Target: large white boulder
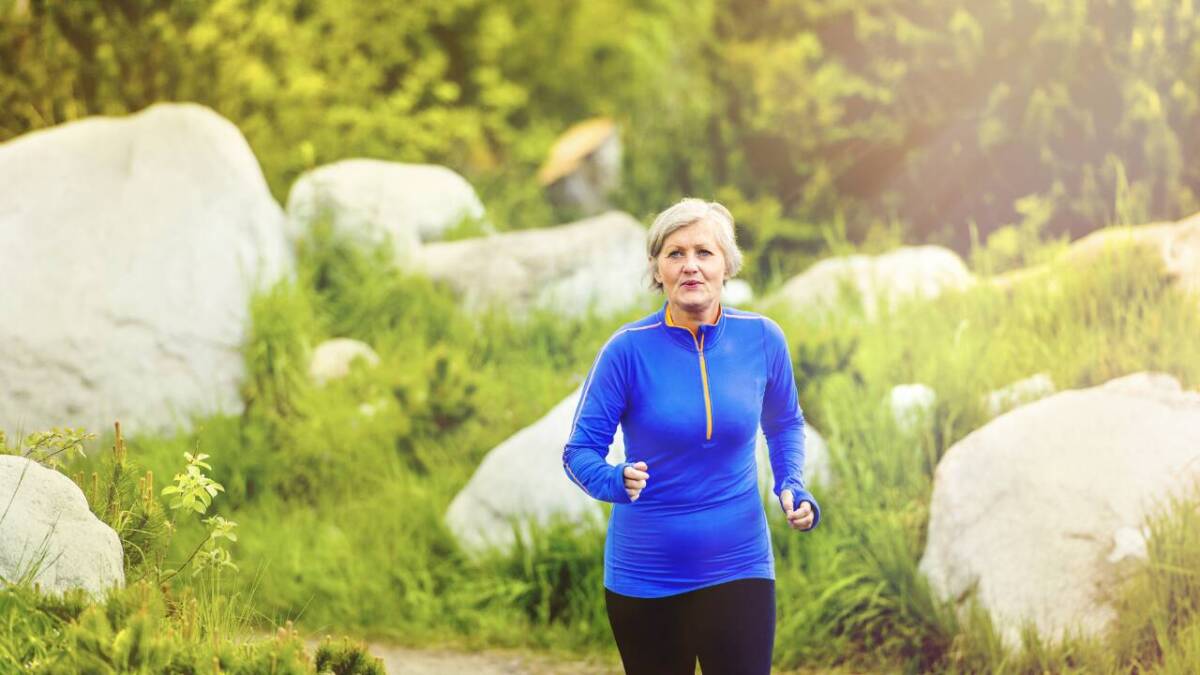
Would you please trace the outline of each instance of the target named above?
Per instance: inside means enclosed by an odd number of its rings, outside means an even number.
[[[291,268],[291,254],[284,236],[284,215],[272,197],[254,155],[238,129],[208,108],[189,104],[161,104],[124,118],[91,118],[28,134],[0,145],[0,274],[0,427],[25,431],[56,426],[108,427],[118,417],[129,429],[170,429],[194,414],[239,411],[243,358],[240,350],[247,332],[249,300],[255,289],[273,282]]]
[[[768,304],[784,306],[794,312],[833,307],[847,289],[861,298],[868,317],[875,317],[879,304],[887,305],[910,297],[933,298],[948,289],[965,289],[973,283],[973,278],[962,259],[951,250],[936,246],[900,247],[880,256],[854,255],[827,259],[817,262],[801,274],[789,280],[769,298]]]
[[[812,425],[806,423],[804,428],[805,448],[804,478],[808,489],[817,485],[830,488],[833,484],[832,466],[826,441]],[[759,427],[756,438],[756,459],[760,492],[768,503],[775,503],[776,499],[773,494],[774,476],[769,459],[769,450],[765,436]],[[782,516],[782,510],[772,508],[769,512]]]
[[[461,293],[467,306],[475,310],[492,304],[518,311],[539,307],[577,316],[592,310],[604,314],[623,310],[649,298],[645,242],[646,230],[633,217],[621,212],[608,213],[552,228],[508,232],[466,240],[428,244],[420,251],[421,264],[432,278],[446,283]]]
[[[24,458],[10,455],[0,455],[0,537],[0,585],[29,578],[46,593],[57,594],[80,587],[99,600],[109,587],[124,585],[123,554],[120,541],[116,533],[92,514],[81,490],[65,475]]]
[[[563,448],[569,436],[581,390],[577,389],[535,423],[517,432],[487,454],[467,484],[452,501],[446,515],[446,523],[466,550],[475,551],[490,547],[506,549],[514,543],[513,526],[523,527],[528,521],[545,525],[557,516],[575,522],[591,520],[599,524],[602,518],[599,504],[566,478],[561,460]],[[619,426],[606,460],[615,465],[624,460],[623,436]]]
[[[1200,294],[1200,213],[1174,223],[1154,223],[1145,225],[1105,228],[1094,232],[1073,243],[1063,254],[1063,258],[1072,263],[1088,263],[1118,247],[1134,244],[1148,247],[1160,257],[1166,270],[1183,289],[1194,294]]]
[[[513,524],[522,529],[530,522],[545,525],[557,517],[573,522],[603,522],[599,503],[588,496],[566,477],[561,460],[563,448],[568,438],[580,393],[578,388],[536,422],[513,435],[488,453],[466,485],[452,501],[446,515],[446,523],[467,551],[477,551],[490,547],[508,549],[514,542]],[[806,424],[806,480],[828,486],[830,478],[828,452],[822,437]],[[756,447],[760,493],[768,494],[773,481],[764,437],[760,429]],[[614,465],[624,462],[625,454],[622,431],[619,426],[605,460]],[[782,513],[777,507],[770,512]]]
[[[1145,247],[1159,257],[1167,274],[1184,290],[1200,299],[1200,213],[1176,222],[1157,222],[1143,225],[1110,227],[1097,230],[1074,242],[1055,259],[1054,264],[1043,264],[1011,271],[994,277],[989,280],[995,287],[1006,290],[1025,284],[1046,283],[1047,276],[1055,266],[1087,267],[1096,264],[1107,264],[1106,257],[1116,255],[1131,246]]]
[[[390,240],[399,260],[409,260],[416,254],[422,242],[439,241],[448,230],[467,220],[484,220],[484,208],[473,188],[464,178],[452,170],[442,166],[400,163],[369,159],[348,159],[319,167],[302,175],[290,190],[287,206],[290,235],[296,237],[303,236],[316,221],[327,217],[334,231],[360,243],[374,245]]]
[[[1148,516],[1200,478],[1200,393],[1182,391],[1178,382],[1169,376],[1143,373],[1120,378],[1094,388],[1062,392],[1003,414],[954,445],[941,460],[935,472],[927,545],[920,567],[938,595],[961,600],[974,592],[1010,646],[1018,644],[1022,622],[1030,622],[1046,640],[1056,640],[1069,630],[1097,636],[1115,619],[1111,590],[1122,575],[1121,559],[1145,553],[1137,535]]]

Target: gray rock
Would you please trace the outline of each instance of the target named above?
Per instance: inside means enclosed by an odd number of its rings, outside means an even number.
[[[349,159],[316,168],[300,177],[290,191],[287,205],[289,233],[294,239],[304,236],[317,221],[326,217],[336,233],[366,245],[378,245],[390,240],[399,263],[407,263],[418,253],[422,242],[440,241],[447,231],[466,220],[484,221],[485,211],[472,186],[459,174],[443,166],[399,163],[368,159]]]
[[[919,383],[898,385],[892,388],[889,398],[889,403],[893,417],[900,429],[911,432],[929,420],[937,399],[936,392],[929,386]]]
[[[59,472],[18,456],[0,455],[0,529],[0,586],[6,580],[12,584],[28,577],[47,594],[59,594],[72,589],[85,589],[93,598],[100,599],[111,586],[124,586],[123,553],[118,535],[92,514],[81,490],[68,478]]]
[[[1160,257],[1167,273],[1172,276],[1183,289],[1193,294],[1200,295],[1200,213],[1173,223],[1155,223],[1137,226],[1105,228],[1094,232],[1073,243],[1063,255],[1064,259],[1073,264],[1088,263],[1116,247],[1132,244],[1147,246]]]
[[[466,550],[476,552],[491,547],[507,550],[514,542],[514,524],[523,531],[529,522],[545,525],[557,517],[573,522],[592,522],[598,527],[604,523],[599,503],[589,497],[566,477],[561,461],[563,448],[568,438],[580,393],[577,389],[538,421],[516,433],[488,453],[466,485],[452,501],[445,518],[448,526]],[[829,486],[828,452],[819,434],[806,424],[806,480]],[[770,491],[773,481],[764,438],[760,429],[756,447],[760,488],[765,500],[774,501]],[[623,462],[626,454],[619,426],[606,459],[612,466]],[[772,508],[768,512],[782,515],[780,509]]]
[[[1147,516],[1163,507],[1172,496],[1184,494],[1200,475],[1200,393],[1183,391],[1171,376],[1140,373],[1088,389],[1061,392],[1001,415],[955,444],[940,461],[935,474],[927,545],[920,567],[936,593],[947,598],[962,599],[974,590],[981,605],[989,612],[1008,645],[1017,646],[1022,622],[1031,622],[1042,637],[1055,642],[1068,630],[1096,637],[1116,618],[1110,590],[1121,580],[1120,560],[1143,555],[1137,538]]]
[[[90,118],[26,135],[0,145],[0,263],[4,286],[0,299],[0,427],[13,432],[61,426],[107,428],[118,418],[131,430],[171,430],[193,415],[241,411],[238,387],[243,375],[242,345],[247,332],[250,296],[292,269],[291,253],[283,233],[283,213],[270,193],[254,155],[236,127],[207,108],[189,104],[160,104],[125,118]]]
[[[346,338],[336,338],[324,341],[313,351],[309,365],[309,376],[315,383],[322,384],[342,378],[349,374],[351,365],[357,359],[361,359],[368,367],[379,364],[379,357],[369,345],[357,340]]]
[[[891,305],[901,300],[913,297],[932,299],[948,289],[965,289],[973,283],[972,276],[959,256],[948,249],[936,246],[903,247],[879,256],[856,255],[822,260],[787,282],[767,300],[768,304],[783,307],[795,312],[833,308],[846,290],[859,296],[869,319],[876,316],[880,305]]]
[[[734,307],[744,307],[754,300],[754,294],[753,289],[747,281],[735,278],[725,282],[725,286],[722,292],[721,299],[722,304]]]
[[[467,484],[451,502],[446,515],[446,523],[467,551],[477,551],[490,547],[508,549],[514,542],[514,524],[520,527],[529,522],[545,525],[557,517],[576,522],[592,522],[598,526],[604,522],[599,504],[566,478],[561,460],[563,448],[569,434],[580,393],[577,389],[536,422],[513,435],[487,454]],[[606,461],[614,465],[624,461],[623,435],[618,427]]]
[[[1110,563],[1117,564],[1127,559],[1142,560],[1149,559],[1147,536],[1144,528],[1123,527],[1118,529],[1114,532],[1112,549],[1106,559]]]
[[[1106,265],[1105,256],[1117,254],[1132,245],[1146,247],[1159,257],[1167,274],[1183,289],[1200,300],[1200,213],[1176,222],[1159,222],[1142,225],[1108,227],[1097,230],[1074,242],[1056,258],[1053,264],[1042,264],[1010,271],[991,278],[988,282],[1000,289],[1009,290],[1022,285],[1054,282],[1048,276],[1054,267],[1063,265],[1079,268],[1086,268],[1098,263]]]
[[[609,196],[621,184],[622,148],[617,126],[608,118],[596,118],[575,125],[569,129],[556,141],[538,176],[551,201],[561,207],[579,210],[582,215],[595,215],[611,208]]]
[[[421,253],[421,265],[432,278],[446,283],[461,294],[467,307],[476,311],[490,305],[501,306],[519,313],[537,307],[550,309],[567,315],[578,316],[592,310],[603,315],[626,309],[649,298],[646,272],[645,229],[629,215],[619,212],[610,213],[551,228],[509,232],[471,239],[425,245]]]
[[[992,392],[985,397],[985,406],[990,416],[994,417],[1017,406],[1043,398],[1055,392],[1056,388],[1050,376],[1045,373],[1039,373]]]
[[[813,486],[828,487],[835,487],[828,447],[824,439],[812,425],[805,423],[805,453],[804,476],[806,486],[811,490]],[[756,459],[758,474],[759,490],[768,506],[767,514],[783,519],[783,511],[775,505],[779,502],[773,493],[774,477],[769,458],[769,450],[765,436],[760,427],[756,436]]]

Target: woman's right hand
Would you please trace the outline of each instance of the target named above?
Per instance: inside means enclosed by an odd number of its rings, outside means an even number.
[[[647,463],[643,462],[638,462],[624,468],[624,485],[631,502],[635,502],[646,485],[649,476]]]

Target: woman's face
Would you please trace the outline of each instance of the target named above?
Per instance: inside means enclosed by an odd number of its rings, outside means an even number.
[[[661,283],[672,306],[693,313],[702,313],[719,304],[726,266],[724,257],[713,230],[714,226],[705,219],[675,230],[667,237],[656,260],[655,280]]]

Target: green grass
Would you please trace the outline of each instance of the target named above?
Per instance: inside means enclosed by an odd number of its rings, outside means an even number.
[[[300,251],[299,274],[253,302],[254,331],[246,349],[245,414],[198,419],[190,433],[130,439],[129,456],[162,480],[179,470],[183,451],[204,451],[226,492],[213,503],[217,513],[240,523],[233,556],[242,569],[219,589],[177,576],[169,593],[194,597],[207,635],[231,626],[267,628],[289,621],[314,634],[346,632],[411,644],[524,647],[613,656],[602,591],[603,532],[565,522],[533,529],[512,552],[472,558],[460,550],[441,518],[488,449],[538,418],[579,384],[599,347],[615,327],[651,308],[605,319],[569,319],[541,311],[519,319],[501,309],[467,315],[447,290],[392,269],[381,253],[355,251],[319,234]],[[1199,656],[1200,550],[1194,512],[1176,509],[1152,526],[1151,559],[1130,583],[1130,599],[1120,602],[1120,628],[1110,641],[1075,637],[1047,645],[1029,631],[1020,650],[1006,650],[984,611],[950,607],[933,596],[917,568],[923,548],[934,469],[951,445],[989,421],[985,394],[1038,372],[1048,373],[1060,389],[1087,387],[1142,369],[1169,372],[1193,389],[1200,381],[1200,318],[1197,303],[1170,284],[1156,258],[1140,249],[1119,249],[1084,269],[1052,265],[1044,277],[1008,288],[984,282],[969,290],[885,309],[870,323],[849,297],[837,311],[775,316],[790,337],[806,417],[829,441],[835,485],[816,487],[825,514],[819,532],[800,536],[773,522],[780,599],[775,662],[782,668],[823,667],[913,672],[1184,672]],[[330,337],[354,337],[372,345],[381,362],[321,388],[307,380],[309,350]],[[894,385],[916,382],[930,385],[939,396],[931,415],[913,428],[897,427],[886,399]],[[186,521],[173,536],[167,560],[180,560],[205,532]],[[13,629],[43,636],[60,629],[35,615]],[[90,471],[95,460],[69,468]]]
[[[24,584],[0,588],[0,672],[48,675],[77,675],[81,673],[186,673],[213,672],[250,675],[272,674],[311,674],[326,671],[320,667],[330,662],[329,652],[336,652],[348,666],[334,672],[346,674],[382,673],[382,668],[358,646],[324,641],[312,660],[299,634],[288,628],[267,639],[247,640],[237,614],[242,608],[240,601],[217,590],[204,600],[187,591],[177,597],[142,581],[111,592],[98,602],[77,591],[59,597],[47,596]]]
[[[360,251],[320,233],[301,250],[299,272],[253,302],[254,329],[246,349],[245,414],[198,419],[191,433],[129,439],[129,454],[161,478],[177,471],[183,451],[209,453],[213,476],[226,490],[214,503],[215,512],[239,523],[234,554],[241,570],[227,590],[252,602],[252,621],[265,628],[291,620],[312,633],[347,632],[413,644],[430,641],[584,649],[601,643],[608,627],[598,610],[603,535],[598,530],[572,534],[570,527],[536,528],[512,555],[469,559],[441,522],[447,506],[489,449],[538,418],[576,387],[598,348],[618,323],[641,315],[647,307],[605,321],[563,318],[542,310],[514,318],[501,309],[469,315],[458,309],[454,295],[422,278],[396,272],[386,261],[386,251]],[[321,341],[334,337],[352,337],[369,343],[381,357],[376,368],[355,367],[346,379],[319,386],[307,379],[308,353]],[[204,531],[187,521],[180,525],[167,560],[179,560]],[[90,470],[91,460],[71,469]]]
[[[1200,573],[1200,544],[1194,538],[1167,543],[1178,559],[1159,569],[1152,555],[1149,577],[1173,585],[1154,606],[1133,601],[1122,609],[1120,625],[1142,625],[1141,648],[1115,648],[1103,641],[1071,638],[1050,646],[1029,633],[1021,650],[1007,651],[982,611],[957,612],[932,597],[916,568],[923,548],[933,467],[954,443],[989,420],[983,401],[986,393],[1039,372],[1048,372],[1060,389],[1089,387],[1128,373],[1146,370],[1169,372],[1193,389],[1200,379],[1200,313],[1195,302],[1170,284],[1155,256],[1141,249],[1118,249],[1086,268],[1058,266],[1036,282],[1005,289],[986,284],[930,302],[913,302],[883,313],[877,323],[865,324],[853,308],[807,317],[780,317],[792,341],[798,371],[819,374],[804,384],[806,415],[829,440],[838,489],[817,491],[826,515],[820,535],[803,542],[779,530],[781,612],[776,658],[782,665],[843,664],[886,670],[974,672],[1125,672],[1132,666],[1169,668],[1193,655],[1194,629],[1149,630],[1158,623],[1173,625],[1186,616],[1177,598],[1200,602],[1200,587],[1183,585]],[[922,381],[938,393],[938,401],[926,426],[907,430],[897,428],[884,401],[893,385]],[[1168,541],[1169,533],[1200,532],[1178,516],[1155,532],[1155,542]],[[1156,650],[1143,646],[1158,639],[1167,645]],[[1154,618],[1130,616],[1136,610]]]

